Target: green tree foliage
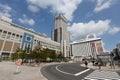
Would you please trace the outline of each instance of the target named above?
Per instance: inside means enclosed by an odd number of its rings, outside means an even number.
[[[42,48],[41,46],[37,46],[34,48],[35,49],[29,52],[31,53],[27,54],[26,51],[19,48],[16,49],[15,53],[13,53],[11,57],[13,61],[14,60],[20,58],[23,60],[27,61],[28,63],[28,59],[30,62],[36,61],[37,62],[44,61],[44,62],[48,60],[46,59],[51,59],[48,61],[56,61],[57,58],[62,58],[62,55],[57,54],[55,50],[51,50],[47,48]]]
[[[18,59],[18,53],[13,53],[11,56],[11,58],[13,61]]]
[[[15,52],[15,53],[12,54],[11,57],[12,60],[23,59],[21,60],[25,59],[26,55],[26,54],[25,50],[23,50],[19,48],[17,48]]]
[[[26,54],[25,50],[20,49],[19,53],[18,51],[19,57],[20,58],[23,60],[24,58],[25,60]]]

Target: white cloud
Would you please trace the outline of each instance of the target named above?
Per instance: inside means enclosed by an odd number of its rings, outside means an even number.
[[[72,42],[74,40],[79,40],[86,37],[86,35],[91,34],[89,33],[94,33],[98,36],[102,35],[107,31],[108,31],[110,27],[110,22],[112,21],[108,20],[99,20],[98,22],[92,21],[91,21],[87,23],[73,23],[73,25],[69,27],[68,26],[68,30],[70,33]]]
[[[0,4],[0,18],[2,16],[11,17],[11,14],[10,13],[12,9],[11,7],[5,4]]]
[[[110,7],[112,3],[113,0],[97,0],[97,4],[94,10],[94,12],[99,12]]]
[[[112,34],[113,35],[119,32],[120,32],[120,27],[113,27],[109,29],[109,34]]]
[[[33,5],[29,5],[28,8],[30,11],[34,12],[38,12],[39,10],[39,8],[38,7]]]
[[[50,11],[54,13],[63,13],[66,18],[70,21],[73,19],[73,14],[75,10],[76,10],[78,5],[83,1],[81,0],[26,0],[29,5],[34,5],[35,8],[35,5],[38,9],[38,7],[41,8],[45,9],[46,8],[50,7],[51,10]]]
[[[21,23],[30,25],[31,26],[35,24],[35,21],[32,19],[27,18],[26,15],[23,15],[22,18],[17,19],[21,22]]]

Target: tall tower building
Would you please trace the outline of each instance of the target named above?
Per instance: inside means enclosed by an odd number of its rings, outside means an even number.
[[[52,40],[53,40],[57,42],[61,43],[61,51],[64,56],[65,57],[69,57],[70,56],[69,53],[70,49],[69,51],[69,33],[67,31],[67,19],[61,14],[57,14],[59,15],[55,16],[55,22],[54,29],[52,33]]]

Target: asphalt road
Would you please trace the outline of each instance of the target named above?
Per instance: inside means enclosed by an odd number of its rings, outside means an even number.
[[[68,64],[58,64],[46,66],[41,69],[42,74],[49,80],[81,80],[89,74],[95,70],[85,68],[85,67],[80,66],[80,63],[70,63]]]

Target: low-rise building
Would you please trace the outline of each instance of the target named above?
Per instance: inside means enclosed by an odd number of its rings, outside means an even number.
[[[53,41],[45,37],[45,36],[38,33],[32,30],[27,29],[13,23],[12,24],[12,20],[8,18],[4,17],[1,17],[0,20],[0,56],[3,57],[8,56],[6,57],[10,56],[10,54],[15,52],[17,48],[20,48],[24,50],[29,48],[31,51],[36,45],[40,44],[42,47],[47,48],[54,50],[59,53],[61,51],[61,47],[60,43]]]
[[[92,34],[88,35],[86,39],[78,42],[71,43],[71,50],[73,57],[74,55],[74,60],[76,61],[80,61],[84,58],[94,57],[95,59],[97,56],[97,55],[103,52],[104,52],[104,50],[103,43],[101,38],[96,38],[96,36],[94,35],[90,35]]]

